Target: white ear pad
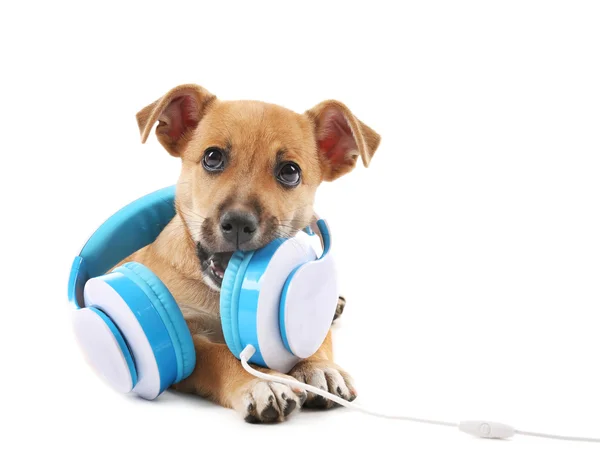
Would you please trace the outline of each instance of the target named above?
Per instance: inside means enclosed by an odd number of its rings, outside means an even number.
[[[132,391],[145,399],[155,399],[160,393],[161,385],[159,368],[149,341],[138,319],[121,295],[103,278],[94,278],[87,282],[84,289],[84,295],[85,305],[97,307],[105,313],[110,313],[110,317],[119,328],[126,340],[134,358],[138,375],[138,381]]]
[[[308,358],[316,352],[324,341],[332,323],[338,299],[338,288],[333,258],[329,255],[322,259],[306,263],[301,266],[290,275],[282,294],[280,306],[280,327],[282,336],[287,348],[295,355],[301,358]]]
[[[128,354],[127,347],[122,345],[123,341],[119,333],[113,331],[107,321],[97,309],[87,307],[73,311],[73,323],[75,335],[88,363],[100,377],[117,391],[121,393],[129,393],[137,382],[135,367],[131,370],[126,354]]]

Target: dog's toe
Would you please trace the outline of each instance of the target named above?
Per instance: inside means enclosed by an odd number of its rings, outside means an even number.
[[[241,404],[235,408],[242,411],[245,421],[251,423],[273,423],[280,422],[288,417],[301,406],[306,398],[306,393],[302,391],[296,391],[285,385],[274,382],[269,382],[261,380],[253,380],[247,387],[242,399]]]
[[[356,392],[352,384],[352,380],[348,374],[332,362],[326,361],[305,361],[298,364],[290,374],[298,380],[323,390],[349,401],[353,401],[356,397]],[[335,402],[318,395],[309,392],[304,406],[308,408],[313,408],[326,409],[335,406]]]

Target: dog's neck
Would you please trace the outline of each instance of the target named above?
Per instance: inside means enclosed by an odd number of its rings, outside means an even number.
[[[201,280],[202,276],[198,259],[195,250],[195,244],[184,222],[177,213],[175,216],[162,231],[153,244],[156,255],[169,262],[172,267],[176,268],[177,272],[189,279]]]

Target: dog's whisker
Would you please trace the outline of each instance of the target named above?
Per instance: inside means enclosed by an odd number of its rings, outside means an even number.
[[[184,208],[180,205],[176,205],[176,209],[185,216],[188,216],[201,219],[202,220],[206,220],[204,219],[208,218],[188,208]]]

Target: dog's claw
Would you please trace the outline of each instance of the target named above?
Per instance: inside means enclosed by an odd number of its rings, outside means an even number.
[[[307,399],[307,393],[304,391],[303,390],[300,396],[300,406],[303,406]]]
[[[327,399],[317,394],[309,404],[307,404],[307,407],[319,408],[324,409],[329,407]]]
[[[295,409],[297,404],[295,400],[287,399],[286,402],[283,413],[285,417],[289,416]]]
[[[248,414],[244,419],[247,423],[254,424],[259,423],[259,422],[258,418],[254,415],[252,414]]]
[[[338,298],[338,302],[336,308],[336,310],[334,316],[334,321],[338,319],[342,314],[346,305],[346,300],[343,296],[339,296]]]

